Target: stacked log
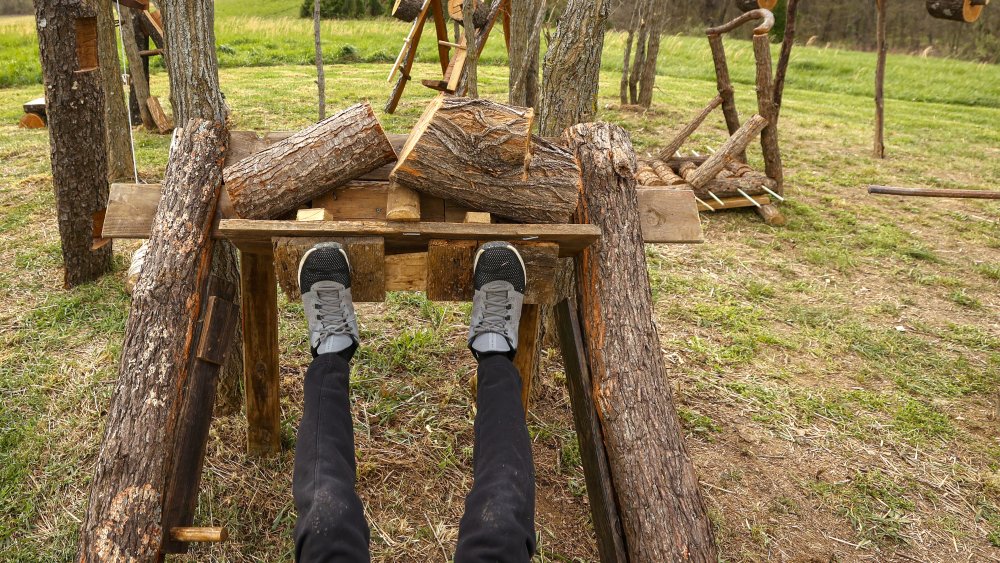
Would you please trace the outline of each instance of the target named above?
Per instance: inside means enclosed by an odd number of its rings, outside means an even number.
[[[432,101],[414,128],[390,176],[391,181],[420,192],[454,201],[475,210],[485,211],[507,219],[529,223],[567,223],[576,209],[580,186],[580,170],[572,154],[562,147],[532,135],[533,110],[501,104],[487,100],[442,96]]]

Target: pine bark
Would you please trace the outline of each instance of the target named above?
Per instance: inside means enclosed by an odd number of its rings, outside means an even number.
[[[172,469],[174,438],[183,402],[183,391],[192,368],[193,345],[201,310],[203,293],[210,273],[213,244],[212,229],[222,180],[221,165],[228,140],[224,124],[195,119],[178,132],[177,142],[163,182],[163,194],[155,219],[145,266],[134,290],[122,348],[118,382],[110,406],[103,439],[90,492],[88,510],[82,527],[77,561],[88,562],[125,561],[155,561],[164,537],[161,519],[167,477]]]
[[[247,219],[274,219],[347,182],[396,159],[396,154],[368,102],[352,106],[273,145],[262,151],[226,167],[224,175],[227,192],[238,216]]]
[[[159,6],[162,13],[166,46],[164,55],[170,81],[170,99],[175,123],[182,124],[195,117],[226,123],[227,111],[219,83],[214,30],[214,0],[161,0]]]
[[[564,149],[530,134],[533,113],[530,109],[507,106],[486,100],[438,97],[420,119],[390,176],[392,180],[412,189],[457,202],[468,207],[518,221],[534,223],[567,223],[578,202],[579,171],[571,154]]]
[[[96,49],[96,13],[92,6],[79,0],[35,0],[34,4],[46,98],[51,164],[64,266],[64,286],[68,288],[97,279],[112,268],[112,245],[108,244],[97,250],[91,250],[93,230],[93,214],[107,206],[108,198],[106,135],[104,117],[104,96]],[[78,45],[78,27],[93,28],[95,42],[91,45]]]
[[[584,188],[577,222],[599,225],[603,237],[576,257],[577,294],[582,317],[585,348],[592,379],[592,391],[601,423],[630,561],[718,561],[712,528],[699,488],[697,475],[687,453],[672,396],[673,389],[665,369],[654,319],[634,178],[636,160],[628,135],[619,127],[603,123],[574,125],[564,136],[580,162]]]
[[[108,182],[126,181],[134,178],[133,162],[131,149],[128,117],[121,74],[121,64],[118,51],[117,34],[113,12],[114,8],[109,0],[96,0],[100,67],[104,92],[105,127],[108,158]]]
[[[545,57],[539,119],[539,134],[544,137],[559,136],[565,128],[573,124],[592,120],[596,113],[601,57],[603,47],[605,27],[610,11],[610,0],[569,0],[563,12]]]

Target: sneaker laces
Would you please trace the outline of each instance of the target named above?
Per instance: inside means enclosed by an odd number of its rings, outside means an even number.
[[[506,321],[510,319],[508,312],[511,306],[509,302],[507,289],[489,289],[484,287],[483,290],[485,294],[484,307],[482,318],[474,327],[473,332],[476,335],[491,332],[507,336]]]
[[[346,308],[343,302],[342,288],[322,288],[313,286],[319,304],[316,307],[316,318],[320,321],[321,329],[316,333],[320,342],[331,336],[340,335],[346,335],[351,336],[351,329]]]

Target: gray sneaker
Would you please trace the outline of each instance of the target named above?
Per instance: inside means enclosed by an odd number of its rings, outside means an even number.
[[[305,253],[299,264],[299,282],[305,314],[310,332],[310,346],[314,356],[326,353],[339,353],[348,350],[351,356],[359,343],[359,333],[351,293],[351,272],[347,254],[338,242],[317,243]]]
[[[489,242],[480,247],[475,257],[474,268],[474,293],[468,344],[477,360],[482,354],[503,353],[512,359],[516,351],[519,323],[526,285],[526,274],[523,260],[515,248],[507,242]]]

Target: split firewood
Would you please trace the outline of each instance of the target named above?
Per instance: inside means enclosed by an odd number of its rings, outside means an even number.
[[[662,181],[660,177],[647,161],[640,161],[635,175],[637,182],[641,185],[662,185]]]
[[[685,183],[684,179],[677,175],[666,163],[661,160],[654,160],[650,162],[652,167],[661,180],[667,185],[677,185]]]
[[[389,183],[386,201],[386,219],[393,221],[421,221],[420,194],[393,181]]]
[[[754,115],[713,154],[700,166],[693,172],[684,178],[692,185],[697,188],[702,186],[715,177],[718,172],[724,167],[728,159],[741,154],[752,140],[759,135],[762,129],[768,125],[768,119],[759,115]]]
[[[486,100],[438,96],[429,106],[414,128],[390,177],[403,186],[459,203],[467,207],[517,221],[533,223],[567,223],[577,204],[580,178],[577,162],[566,149],[530,134],[533,112],[530,108],[517,108]]]
[[[725,169],[730,171],[734,177],[741,177],[749,174],[753,174],[755,172],[748,164],[732,159],[725,163]]]
[[[674,139],[663,148],[659,154],[659,159],[666,159],[672,157],[681,147],[686,140],[697,130],[712,111],[723,103],[723,96],[716,96],[704,109],[676,135]]]
[[[225,168],[224,172],[225,186],[234,209],[239,217],[247,219],[273,219],[291,211],[347,182],[394,160],[397,156],[368,102],[353,106],[271,145],[267,148]]]

